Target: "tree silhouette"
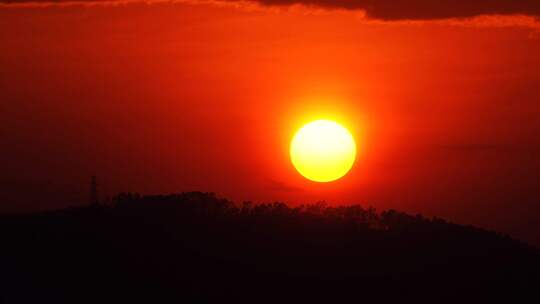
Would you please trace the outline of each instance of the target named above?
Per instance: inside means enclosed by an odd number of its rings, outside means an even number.
[[[438,218],[429,219],[419,215],[410,215],[394,210],[380,211],[358,205],[333,207],[323,202],[292,207],[280,202],[257,204],[248,201],[238,205],[207,192],[190,192],[167,195],[142,196],[136,193],[121,193],[114,197],[112,205],[96,205],[28,215],[0,216],[0,235],[3,248],[0,255],[2,297],[5,303],[44,302],[82,303],[142,301],[153,302],[206,302],[210,301],[263,302],[317,302],[388,301],[418,302],[419,296],[437,302],[446,301],[455,302],[474,297],[484,300],[519,294],[537,298],[536,290],[540,279],[540,255],[537,249],[524,243],[496,233],[472,227],[453,224]]]

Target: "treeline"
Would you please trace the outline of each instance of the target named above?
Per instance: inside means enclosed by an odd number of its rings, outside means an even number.
[[[249,201],[245,201],[239,204],[226,199],[217,197],[215,193],[209,192],[187,192],[178,194],[142,196],[137,193],[120,193],[112,199],[113,207],[130,209],[143,208],[172,208],[185,214],[227,218],[234,221],[249,220],[260,220],[289,222],[291,226],[310,224],[325,225],[327,229],[333,225],[344,226],[350,229],[358,230],[397,231],[410,231],[435,233],[443,231],[458,233],[472,234],[494,239],[504,239],[526,247],[526,243],[511,239],[509,236],[470,226],[457,225],[440,218],[427,218],[420,214],[412,215],[391,209],[379,212],[373,207],[365,208],[358,204],[343,206],[330,206],[324,201],[292,207],[283,202],[263,203],[256,203]]]
[[[185,302],[330,302],[335,303],[365,301],[390,302],[470,302],[474,299],[484,302],[489,299],[500,299],[505,296],[526,295],[536,300],[540,276],[540,255],[537,249],[524,243],[496,233],[472,227],[453,224],[437,218],[432,219],[391,210],[379,212],[359,205],[345,206],[330,206],[322,202],[292,207],[282,203],[256,204],[251,202],[237,203],[217,197],[212,193],[190,192],[178,194],[145,196],[132,193],[120,193],[109,204],[78,207],[38,214],[0,217],[0,238],[3,246],[0,252],[0,299],[7,303],[32,303],[41,302],[68,303]]]

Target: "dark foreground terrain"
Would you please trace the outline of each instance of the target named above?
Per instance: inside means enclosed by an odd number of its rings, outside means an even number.
[[[245,203],[239,206],[210,194],[195,192],[176,195],[143,197],[129,194],[118,195],[113,205],[82,207],[32,215],[6,216],[0,218],[0,302],[9,303],[126,303],[143,301],[147,303],[260,302],[299,303],[317,302],[340,303],[363,303],[367,301],[405,303],[425,302],[480,303],[496,299],[508,299],[510,303],[523,303],[521,299],[529,296],[528,303],[538,303],[540,288],[540,255],[538,250],[521,242],[491,232],[393,211],[377,212],[357,206],[330,208],[321,204],[292,208],[280,203],[260,205]]]

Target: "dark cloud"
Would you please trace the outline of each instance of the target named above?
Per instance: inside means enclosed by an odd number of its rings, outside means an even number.
[[[438,145],[437,148],[444,150],[456,152],[483,152],[506,153],[512,153],[524,155],[530,154],[534,155],[538,155],[540,152],[540,146],[536,144],[521,145],[513,144],[496,144],[474,143],[455,143],[453,144]]]
[[[341,0],[259,0],[262,4],[275,5],[299,4],[312,5],[329,8],[353,9],[364,10],[369,17],[378,19],[389,20],[429,20],[455,18],[463,18],[484,15],[512,15],[517,14],[534,16],[536,17],[540,16],[540,0],[465,0],[461,1],[449,0]]]
[[[490,144],[470,143],[466,143],[462,144],[455,144],[441,145],[438,147],[446,150],[459,151],[471,152],[494,151],[508,150],[512,148],[511,146],[507,145]]]
[[[465,18],[486,15],[526,15],[540,18],[540,0],[440,0],[436,1],[432,0],[251,0],[255,2],[272,6],[282,6],[298,4],[333,9],[363,10],[371,18],[383,20],[433,20],[455,18]],[[78,2],[79,3],[98,3],[137,2],[137,0],[0,0],[0,4],[57,4]],[[197,0],[170,0],[170,2],[197,2]],[[217,2],[239,2],[236,0],[214,0]],[[163,2],[163,0],[147,0],[143,2]],[[199,0],[205,3],[212,2],[213,0]]]
[[[270,183],[269,188],[274,191],[283,192],[300,192],[304,190],[302,189],[297,187],[291,186],[279,181],[271,180],[268,182]]]

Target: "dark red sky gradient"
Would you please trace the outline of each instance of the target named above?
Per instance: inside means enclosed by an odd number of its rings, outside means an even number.
[[[196,190],[212,191],[235,200],[306,202],[326,200],[333,204],[362,203],[380,209],[392,208],[494,229],[540,244],[540,55],[539,26],[532,17],[514,16],[420,22],[375,21],[363,18],[361,12],[317,9],[213,4],[173,4],[72,5],[0,7],[0,131],[1,137],[0,212],[18,212],[54,208],[87,201],[90,175],[97,174],[102,194],[123,191],[162,193]],[[359,143],[359,158],[352,172],[339,182],[327,185],[311,183],[297,174],[288,159],[288,143],[296,128],[310,119],[329,116],[340,120],[354,132]]]

